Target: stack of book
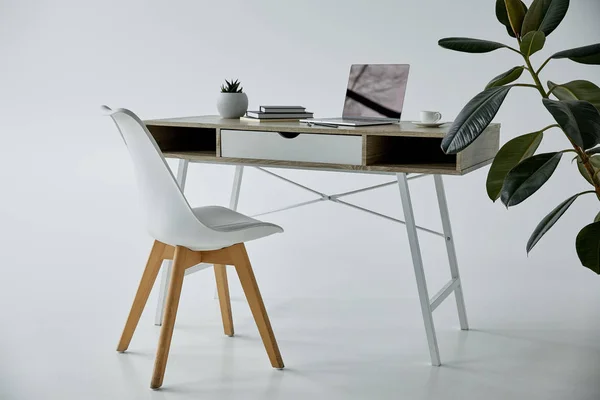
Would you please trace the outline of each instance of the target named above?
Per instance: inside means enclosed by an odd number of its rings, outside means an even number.
[[[244,120],[277,122],[288,121],[297,121],[301,119],[309,118],[313,118],[313,113],[306,111],[305,107],[299,106],[260,106],[259,111],[247,111]]]

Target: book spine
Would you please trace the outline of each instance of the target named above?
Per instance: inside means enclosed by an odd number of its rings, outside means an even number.
[[[312,118],[313,113],[280,113],[276,114],[270,113],[265,113],[248,111],[245,115],[252,118],[261,119],[267,119],[288,118]]]
[[[301,113],[305,112],[306,109],[303,107],[276,107],[264,106],[260,106],[260,112],[271,113]]]

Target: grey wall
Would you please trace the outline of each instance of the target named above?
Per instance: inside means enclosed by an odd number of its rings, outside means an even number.
[[[437,40],[448,35],[510,40],[495,18],[493,0],[363,1],[306,0],[302,2],[225,0],[219,1],[29,1],[0,1],[0,131],[2,136],[0,232],[5,258],[1,268],[11,271],[14,281],[3,279],[1,285],[14,285],[18,278],[29,278],[39,294],[52,301],[52,291],[76,280],[73,295],[110,295],[111,290],[128,299],[137,277],[150,243],[140,223],[129,160],[113,124],[99,115],[99,104],[131,108],[143,118],[213,114],[219,85],[226,78],[240,78],[253,108],[266,103],[301,103],[320,116],[334,116],[340,113],[350,63],[408,63],[412,65],[403,118],[415,119],[421,109],[438,109],[449,119],[494,76],[522,62],[513,52],[499,51],[484,55],[457,54],[437,47]],[[489,201],[484,188],[487,168],[461,178],[445,179],[467,301],[508,294],[512,285],[530,285],[535,296],[548,296],[549,291],[568,284],[592,290],[600,280],[579,265],[574,249],[574,236],[599,210],[594,197],[581,198],[527,258],[524,243],[539,220],[558,203],[576,191],[586,190],[586,184],[566,156],[555,175],[535,197],[511,210]],[[265,297],[374,297],[417,296],[404,228],[333,204],[319,204],[270,217],[287,232],[249,246]],[[600,41],[600,3],[595,0],[573,0],[564,24],[550,36],[545,50],[534,57],[538,66],[551,52]],[[519,87],[510,94],[496,121],[502,123],[502,142],[552,123],[535,91]],[[305,193],[251,169],[246,175],[239,210],[251,213],[311,198]],[[191,166],[187,193],[193,204],[226,204],[233,174],[232,166]],[[386,181],[385,177],[289,171],[284,174],[322,191],[339,192]],[[418,222],[426,227],[440,228],[431,179],[416,180],[412,189]],[[433,292],[448,279],[443,242],[422,235],[422,249]],[[600,68],[557,61],[549,64],[543,76],[559,82],[585,78],[600,83]],[[402,215],[397,188],[390,187],[357,196],[355,202],[394,215]],[[559,131],[547,133],[541,151],[565,148],[567,142]],[[108,274],[117,286],[110,290],[93,283],[99,274]],[[64,266],[84,263],[80,276],[72,277]],[[198,283],[205,296],[212,296],[211,278]]]

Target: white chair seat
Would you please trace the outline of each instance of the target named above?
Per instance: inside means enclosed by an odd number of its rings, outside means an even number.
[[[212,243],[207,247],[205,243],[197,245],[185,246],[193,250],[214,250],[257,239],[277,233],[283,232],[283,228],[275,224],[261,221],[242,214],[225,207],[217,206],[205,206],[191,209],[195,216],[207,227],[225,235],[220,235],[218,244]]]
[[[261,221],[242,214],[225,207],[217,206],[205,206],[192,209],[194,214],[208,227],[215,230],[223,232],[233,232],[259,227],[276,229],[273,233],[278,233],[283,231],[283,229],[277,225],[270,223]]]

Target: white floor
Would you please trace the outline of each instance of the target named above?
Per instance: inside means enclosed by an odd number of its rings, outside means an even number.
[[[347,301],[333,300],[266,300],[287,369],[281,371],[271,369],[246,304],[238,298],[233,301],[236,335],[233,339],[222,335],[216,300],[193,301],[184,296],[176,327],[163,389],[159,391],[148,389],[159,329],[152,324],[154,302],[144,315],[128,352],[122,355],[114,351],[128,305],[105,290],[107,303],[86,304],[48,312],[41,297],[25,317],[10,309],[2,317],[5,324],[0,333],[2,345],[0,399],[17,399],[425,399],[599,399],[600,321],[596,307],[600,297],[554,296],[541,301],[530,298],[524,290],[493,298],[466,299],[473,329],[468,332],[457,331],[453,303],[445,303],[438,310],[436,320],[443,367],[429,367],[426,345],[416,299],[388,299]],[[211,272],[205,271],[187,278],[183,292],[194,293],[194,287]]]

